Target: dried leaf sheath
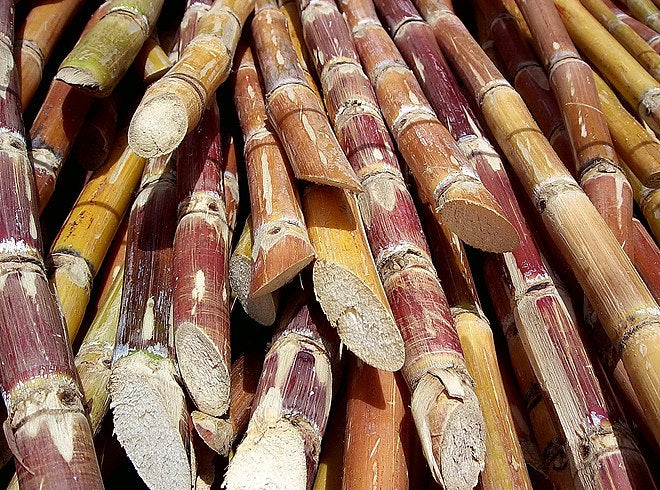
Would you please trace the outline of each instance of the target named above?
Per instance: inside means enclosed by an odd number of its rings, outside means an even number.
[[[518,241],[514,230],[491,195],[483,186],[456,143],[434,114],[412,72],[408,69],[393,43],[381,25],[371,2],[356,0],[341,4],[364,68],[372,83],[385,120],[398,144],[399,149],[415,177],[423,201],[433,206],[444,223],[463,240],[475,247],[499,252],[511,250],[517,246]]]
[[[218,87],[229,75],[234,54],[244,22],[253,10],[254,0],[216,0],[210,10],[198,22],[195,36],[179,55],[179,60],[161,79],[149,87],[134,114],[129,129],[129,143],[137,153],[146,157],[155,157],[167,154],[174,150],[188,133],[193,130],[202,117],[205,108]]]
[[[479,105],[489,126],[539,213],[566,261],[570,264],[610,338],[620,352],[642,406],[660,421],[660,397],[653,387],[659,385],[658,370],[646,368],[660,363],[660,343],[656,342],[660,329],[660,309],[602,219],[586,196],[578,187],[541,133],[518,95],[503,78],[458,19],[438,0],[415,0],[415,4],[434,29],[435,36],[455,70]],[[455,45],[454,39],[461,39],[461,50]]]
[[[304,33],[321,79],[325,100],[338,138],[365,190],[360,203],[361,215],[378,270],[396,322],[402,333],[406,352],[403,374],[416,402],[414,415],[418,420],[418,431],[435,478],[446,483],[451,482],[459,467],[475,479],[481,468],[480,462],[472,463],[474,456],[469,449],[462,453],[452,442],[463,426],[480,427],[481,419],[445,297],[430,259],[428,248],[412,198],[407,189],[373,90],[361,67],[351,36],[334,4],[326,0],[313,0],[309,2],[301,2]],[[479,452],[482,443],[478,429],[472,441]],[[453,421],[443,426],[434,422],[444,417]],[[453,390],[453,397],[446,396],[447,386],[459,389]],[[460,446],[470,446],[463,439]],[[425,403],[427,410],[419,410]]]
[[[219,109],[213,100],[198,127],[186,137],[177,152],[177,195],[179,220],[174,240],[174,286],[173,319],[177,362],[183,381],[195,405],[205,413],[218,416],[225,412],[229,403],[230,344],[229,339],[229,255],[230,241],[224,200]]]
[[[252,32],[254,39],[255,54],[258,61],[266,92],[268,115],[287,155],[294,173],[298,179],[348,189],[352,191],[361,191],[361,187],[331,128],[322,106],[315,92],[309,84],[300,64],[293,44],[289,35],[285,15],[269,0],[258,1],[255,17],[252,23]]]
[[[47,0],[38,2],[32,7],[23,23],[17,31],[15,43],[15,56],[20,78],[19,82],[22,107],[26,108],[40,84],[44,67],[48,62],[55,47],[60,37],[83,4],[83,0],[62,0],[54,2]]]
[[[144,482],[152,488],[183,488],[191,486],[191,472],[188,457],[188,416],[183,392],[175,379],[174,353],[170,312],[172,304],[172,246],[176,224],[176,197],[173,164],[168,156],[150,161],[144,171],[140,188],[131,210],[120,319],[109,387],[111,395],[115,434]]]
[[[290,281],[314,259],[314,250],[310,244],[297,190],[297,184],[289,168],[284,151],[271,128],[266,113],[266,104],[251,49],[246,46],[237,54],[238,67],[235,80],[234,98],[244,137],[244,150],[250,195],[253,236],[251,285],[249,294],[255,298],[274,291]]]
[[[405,357],[403,340],[393,317],[366,238],[355,197],[344,190],[326,186],[309,185],[303,192],[302,203],[311,242],[318,256],[313,268],[313,278],[315,295],[332,326],[336,328],[343,343],[363,361],[379,369],[395,371],[401,368]]]
[[[0,384],[8,415],[4,426],[9,445],[15,457],[21,489],[52,488],[99,489],[103,487],[92,441],[92,435],[83,404],[83,398],[70,347],[56,298],[49,287],[41,254],[42,247],[33,174],[27,153],[18,90],[18,73],[13,59],[14,1],[2,0],[0,4],[0,176],[0,198],[3,204],[0,208],[0,320]]]
[[[94,27],[87,32],[62,63],[56,76],[57,79],[98,96],[107,96],[116,86],[136,57],[143,44],[149,36],[164,4],[164,0],[112,0],[105,14]]]
[[[227,489],[264,488],[287,490],[311,488],[318,465],[321,443],[329,415],[336,375],[339,350],[339,340],[318,306],[313,300],[307,300],[290,321],[275,333],[271,347],[267,354],[253,403],[251,416],[246,435],[236,451],[227,471],[225,485]]]

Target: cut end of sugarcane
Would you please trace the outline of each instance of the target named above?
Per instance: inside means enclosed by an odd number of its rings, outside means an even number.
[[[248,316],[260,324],[266,326],[270,326],[274,324],[277,316],[277,308],[278,302],[277,293],[263,294],[255,299],[249,295],[250,284],[250,280],[252,273],[252,262],[249,256],[238,254],[233,254],[230,260],[229,273],[230,285]]]
[[[185,322],[177,326],[175,337],[175,345],[178,365],[186,388],[195,405],[202,411],[215,416],[221,416],[226,412],[229,406],[229,398],[230,378],[229,369],[219,349],[206,333],[191,323]]]
[[[250,296],[252,300],[257,299],[282,287],[298,275],[315,257],[315,252],[305,234],[303,238],[297,228],[287,224],[283,224],[263,233],[269,236],[264,237],[258,236],[256,240],[254,250],[258,252],[252,267],[251,275]]]
[[[322,174],[312,174],[299,171],[294,171],[294,174],[297,179],[306,181],[321,185],[325,185],[333,187],[340,188],[357,193],[362,193],[364,189],[353,171],[350,168],[345,172],[340,169],[338,169],[330,175],[329,172]]]
[[[111,394],[114,426],[115,433],[139,475],[150,489],[191,488],[191,471],[186,444],[180,432],[188,427],[184,419],[186,412],[184,393],[174,378],[174,366],[170,360],[155,357],[143,352],[137,352],[121,358],[115,362],[109,385]]]
[[[228,456],[235,438],[235,435],[233,427],[229,420],[214,417],[205,413],[198,411],[193,411],[191,415],[192,421],[196,431],[199,436],[206,445],[215,452],[223,456]]]
[[[452,184],[441,197],[438,206],[438,213],[442,222],[464,242],[473,247],[490,252],[501,253],[513,251],[519,244],[519,237],[515,228],[510,222],[492,196],[479,181],[463,181]]]
[[[229,490],[267,489],[272,490],[305,490],[307,486],[307,465],[305,453],[305,443],[299,430],[288,420],[281,415],[281,398],[274,388],[271,388],[253,415],[245,438],[237,448],[226,473],[224,487]]]
[[[461,381],[459,376],[448,373],[444,382],[438,377],[428,374],[421,378],[413,393],[411,400],[411,409],[420,438],[424,454],[436,482],[446,489],[458,489],[473,488],[477,485],[480,473],[485,468],[485,428],[483,416],[480,407],[471,387]],[[452,396],[450,392],[463,391],[463,396]]]
[[[136,154],[145,158],[154,158],[168,154],[175,150],[183,140],[188,131],[188,116],[185,104],[180,98],[173,94],[165,94],[151,98],[138,107],[131,121],[128,132],[128,141],[131,148]]]
[[[403,365],[405,356],[404,345],[400,332],[389,309],[372,289],[356,275],[342,267],[325,261],[316,261],[313,270],[313,278],[315,295],[329,321],[335,327],[342,342],[362,361],[378,369],[389,371],[398,371]]]
[[[104,97],[110,94],[111,89],[104,87],[95,74],[88,68],[70,65],[66,65],[66,60],[59,69],[56,75],[55,79],[77,88],[98,97]]]

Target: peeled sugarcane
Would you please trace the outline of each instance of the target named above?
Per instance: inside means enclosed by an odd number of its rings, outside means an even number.
[[[174,240],[174,274],[173,313],[174,333],[177,361],[183,382],[195,405],[203,412],[217,416],[224,414],[229,405],[230,369],[229,307],[230,299],[228,276],[230,246],[224,199],[219,110],[214,100],[210,105],[197,128],[186,137],[177,151],[177,195],[179,220]]]
[[[660,83],[653,78],[604,27],[599,24],[577,0],[555,0],[555,4],[563,22],[572,40],[580,51],[584,55],[594,64],[602,75],[613,84],[617,91],[630,105],[636,109],[639,115],[653,130],[656,134],[660,134]]]
[[[627,111],[610,88],[595,72],[594,77],[602,109],[610,131],[617,153],[644,186],[655,188],[660,187],[660,142],[653,136],[633,117]]]
[[[164,0],[112,0],[105,14],[96,25],[83,35],[81,39],[61,64],[55,79],[61,81],[97,96],[107,97],[115,88],[133,62],[145,42],[149,37],[162,8]]]
[[[423,201],[434,207],[442,222],[467,243],[475,247],[498,252],[513,250],[518,244],[517,235],[491,194],[486,190],[453,138],[440,122],[429,105],[412,71],[408,69],[392,41],[381,25],[369,0],[358,0],[353,2],[344,2],[342,8],[352,31],[355,44],[367,74],[370,78],[385,120],[398,144],[398,148],[415,177]]]
[[[197,23],[195,36],[180,54],[178,61],[163,77],[148,88],[133,116],[129,130],[129,143],[137,154],[147,157],[155,157],[167,154],[176,149],[186,135],[198,124],[209,101],[221,83],[225,81],[230,73],[233,57],[244,22],[253,10],[254,0],[216,0],[210,9]]]
[[[273,292],[289,282],[314,259],[315,255],[308,236],[297,190],[297,183],[294,179],[282,148],[268,121],[265,99],[251,49],[245,45],[237,54],[238,67],[235,78],[234,98],[243,134],[245,161],[250,195],[253,237],[252,258],[252,269],[249,295],[255,298]]]
[[[632,190],[619,164],[601,107],[591,68],[580,57],[551,0],[517,0],[534,38],[535,47],[546,68],[551,87],[560,107],[573,150],[575,168],[574,175],[623,248],[627,252],[631,249],[632,221]],[[580,8],[595,24],[598,28],[603,29],[579,4],[579,0],[575,0],[576,8]]]
[[[119,116],[119,105],[122,101],[122,98],[116,90],[109,97],[94,100],[84,124],[80,130],[72,149],[72,155],[83,169],[92,171],[98,169],[106,160],[117,136],[117,127]]]
[[[633,237],[634,263],[638,271],[657,301],[660,301],[660,251],[657,245],[644,226],[639,220],[633,218]]]
[[[403,339],[393,317],[368,244],[355,197],[346,191],[328,186],[312,185],[303,190],[303,209],[311,242],[317,254],[313,269],[313,278],[316,297],[330,322],[337,329],[342,342],[363,361],[379,369],[391,371],[401,369],[405,356]]]
[[[629,26],[653,48],[657,52],[660,54],[660,34],[636,19],[630,16],[610,0],[602,0],[606,5],[616,16],[616,17]]]
[[[73,357],[55,295],[49,288],[41,252],[42,247],[33,174],[27,153],[19,96],[18,71],[13,61],[14,5],[13,0],[0,0],[0,174],[0,195],[4,204],[0,210],[0,326],[2,367],[0,371],[0,384],[8,415],[4,425],[4,434],[15,457],[20,485],[25,490],[41,488],[103,489],[100,472],[94,451],[90,426],[85,412],[79,379],[74,366]]]
[[[172,64],[164,50],[161,48],[155,35],[153,33],[144,43],[133,64],[133,65],[146,84],[150,84],[161,78],[171,68]]]
[[[62,34],[85,2],[81,0],[41,0],[32,7],[20,28],[16,31],[15,50],[15,56],[20,78],[19,82],[22,107],[26,108],[34,95],[41,81],[44,67],[49,60],[54,49]]]
[[[311,293],[297,291],[307,297],[290,320],[286,320],[274,334],[272,344],[265,358],[262,372],[252,406],[250,421],[244,438],[236,450],[227,470],[224,485],[226,489],[263,488],[286,490],[305,490],[313,485],[319,460],[321,442],[325,431],[335,387],[338,368],[339,340],[318,305],[310,298]]]
[[[636,18],[643,23],[657,32],[660,32],[660,12],[652,0],[622,0]]]
[[[191,415],[193,424],[198,435],[209,447],[219,454],[226,457],[229,455],[234,443],[242,436],[248,424],[253,401],[263,364],[263,355],[252,352],[244,352],[231,364],[231,375],[229,408],[225,416],[217,418],[198,411],[193,411]]]
[[[516,89],[525,101],[544,134],[564,164],[570,168],[573,164],[573,154],[570,141],[559,106],[551,89],[549,81],[543,68],[537,61],[532,49],[527,43],[516,21],[507,13],[504,3],[500,0],[495,0],[491,2],[481,0],[476,3],[487,18],[490,34],[494,42],[498,58],[502,63],[503,68]]]
[[[144,159],[136,155],[128,148],[125,133],[120,135],[111,154],[105,164],[95,172],[83,190],[53,243],[48,257],[50,280],[53,286],[57,290],[70,338],[74,339],[82,321],[89,300],[94,278],[102,264],[107,251],[126,211],[131,203],[134,191],[138,185],[145,163]]]
[[[304,35],[319,74],[330,117],[339,140],[365,190],[360,202],[361,216],[381,280],[396,322],[402,334],[406,351],[403,375],[412,393],[412,410],[425,454],[435,479],[451,488],[459,481],[475,484],[483,465],[483,419],[474,395],[446,299],[434,269],[413,200],[406,187],[393,146],[369,80],[362,70],[351,36],[334,2],[326,0],[300,1]],[[464,427],[470,427],[469,437],[459,436]],[[426,325],[422,332],[418,325]]]
[[[186,488],[191,486],[191,471],[188,457],[189,435],[188,414],[183,391],[175,379],[176,374],[171,319],[173,279],[173,242],[176,225],[176,193],[174,173],[174,164],[168,156],[150,160],[144,170],[139,191],[130,212],[128,238],[120,318],[109,386],[115,434],[140,476],[150,488]]]
[[[299,62],[295,48],[288,31],[286,17],[271,0],[261,0],[257,2],[256,14],[251,24],[255,50],[266,91],[268,117],[278,135],[296,177],[303,180],[348,189],[352,191],[362,191],[361,187],[331,128],[315,89],[311,86]]]
[[[628,25],[610,10],[603,0],[580,0],[582,4],[610,33],[623,46],[629,51],[635,58],[656,80],[660,80],[660,55],[639,35]]]
[[[660,309],[605,223],[587,197],[567,171],[542,134],[519,96],[511,87],[483,52],[457,17],[439,0],[414,0],[425,19],[432,25],[439,43],[468,90],[477,102],[490,128],[554,239],[557,246],[577,277],[606,331],[621,356],[641,405],[654,421],[656,439],[660,439],[660,395],[656,389],[660,380],[660,344],[657,340],[660,330]]]
[[[250,294],[250,288],[253,268],[252,259],[252,218],[248,215],[239,239],[232,253],[229,264],[229,281],[232,290],[237,297],[246,313],[253,319],[262,325],[269,326],[275,322],[279,300],[279,293],[275,292],[263,295],[254,299]]]
[[[345,440],[344,444],[342,490],[370,490],[374,488],[401,489],[409,488],[410,453],[417,441],[413,437],[414,429],[412,421],[405,411],[409,401],[408,389],[400,373],[382,372],[352,357],[348,363],[348,375]]]

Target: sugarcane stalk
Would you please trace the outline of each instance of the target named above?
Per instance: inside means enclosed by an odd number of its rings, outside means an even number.
[[[260,0],[257,4],[256,13],[252,25],[255,53],[263,80],[266,93],[268,115],[287,155],[296,178],[312,182],[339,187],[358,192],[362,190],[358,181],[331,128],[317,93],[308,80],[299,62],[295,47],[290,37],[285,16],[276,6],[273,0]]]
[[[193,411],[191,415],[193,424],[198,435],[211,449],[222,456],[228,457],[235,442],[243,435],[249,422],[252,405],[257,388],[263,364],[263,353],[249,352],[244,352],[232,363],[231,368],[230,399],[228,412],[220,419],[198,411]]]
[[[573,270],[611,340],[620,354],[640,402],[652,420],[657,420],[656,440],[660,434],[660,398],[654,387],[660,382],[658,370],[653,367],[660,363],[660,345],[656,340],[660,330],[660,311],[657,304],[603,220],[554,152],[527,110],[520,97],[505,80],[458,19],[438,0],[414,0],[425,19],[433,26],[436,38],[468,90],[477,102],[489,126],[516,173],[521,184],[532,200],[545,225],[551,232],[558,248]],[[455,39],[460,39],[460,51]]]
[[[241,157],[238,143],[240,131],[235,124],[223,123],[221,131],[222,141],[222,160],[224,164],[223,175],[224,193],[226,220],[229,230],[229,242],[231,242],[236,228],[239,208],[239,197],[238,162]]]
[[[89,422],[85,413],[81,388],[56,296],[50,290],[41,253],[42,246],[33,173],[27,154],[19,95],[18,72],[13,56],[14,22],[14,1],[2,0],[0,4],[0,175],[0,195],[4,204],[0,209],[0,315],[1,357],[0,384],[8,416],[4,424],[4,434],[15,458],[21,489],[50,488],[103,489],[99,467],[95,456]]]
[[[406,412],[409,401],[408,390],[400,373],[392,373],[378,370],[352,357],[348,364],[348,373],[346,423],[343,463],[342,489],[364,490],[376,488],[401,489],[409,488],[409,457],[412,447],[413,424]]]
[[[658,302],[660,300],[660,251],[657,245],[644,226],[638,219],[633,219],[633,237],[634,263],[642,278]]]
[[[533,41],[532,35],[518,6],[516,3],[516,0],[502,0],[501,3],[504,8],[506,13],[515,20],[518,30],[527,44],[531,45]]]
[[[105,97],[113,91],[137,56],[142,46],[149,37],[162,8],[164,0],[112,0],[105,14],[94,27],[84,34],[78,43],[62,62],[55,78],[96,96]]]
[[[95,172],[83,190],[53,243],[48,258],[49,271],[51,284],[57,290],[70,338],[74,339],[82,321],[89,300],[94,278],[101,266],[109,247],[126,211],[131,203],[134,191],[138,185],[145,163],[144,159],[134,154],[128,147],[125,133],[119,136],[111,154],[105,164]]]
[[[641,126],[636,119],[629,114],[609,87],[595,72],[594,79],[603,111],[614,143],[615,149],[622,159],[644,186],[655,188],[660,187],[660,142]]]
[[[657,243],[660,243],[660,189],[654,189],[645,187],[628,167],[624,165],[627,177],[632,186],[634,198],[642,213]]]
[[[188,455],[189,440],[188,415],[183,391],[176,380],[171,318],[173,279],[173,243],[176,225],[176,192],[173,163],[168,156],[150,160],[144,171],[139,190],[129,215],[129,229],[120,317],[109,385],[115,433],[142,480],[151,488],[185,488],[191,486],[191,470]],[[154,436],[159,443],[154,445]]]
[[[466,480],[476,481],[482,466],[482,421],[445,296],[430,258],[430,254],[412,198],[407,189],[373,90],[362,68],[349,31],[344,25],[340,14],[334,3],[324,0],[300,2],[304,34],[320,77],[330,117],[339,140],[365,190],[360,206],[366,233],[394,318],[402,333],[406,351],[403,375],[413,395],[413,414],[429,465],[436,480],[451,485],[459,467]],[[451,443],[462,426],[476,427],[469,441],[461,440],[461,446],[466,450],[460,450]],[[420,332],[419,325],[425,325],[425,332]],[[451,422],[437,424],[445,418]]]
[[[108,390],[108,383],[111,372],[111,365],[119,320],[123,280],[123,265],[118,274],[112,282],[107,296],[101,305],[82,342],[74,361],[80,377],[93,435],[99,432],[101,425],[110,405],[110,394]]]
[[[245,159],[250,197],[253,235],[252,270],[249,295],[255,298],[271,293],[290,281],[315,258],[315,254],[308,236],[295,182],[283,149],[268,121],[265,98],[254,61],[251,49],[247,45],[237,53],[237,69],[234,86],[234,98],[243,134]]]
[[[174,272],[175,276],[173,312],[175,342],[178,366],[186,388],[196,406],[203,412],[217,416],[221,415],[228,409],[230,380],[229,305],[230,299],[228,277],[230,243],[224,201],[219,109],[213,100],[199,126],[185,138],[177,153],[177,187],[179,220],[174,240]]]
[[[572,40],[583,55],[593,63],[604,77],[613,84],[619,94],[637,111],[639,115],[653,130],[656,134],[660,133],[660,84],[612,36],[606,29],[599,24],[577,0],[555,0],[555,5]]]
[[[591,68],[580,57],[552,2],[545,0],[531,3],[525,0],[519,0],[519,6],[535,39],[535,47],[546,68],[551,87],[558,101],[572,146],[577,180],[623,248],[628,251],[631,245],[632,225],[632,190],[619,164],[602,111]],[[601,32],[606,32],[576,0],[575,7],[583,12]]]
[[[515,88],[522,97],[546,137],[564,164],[568,167],[573,167],[573,154],[570,141],[559,106],[550,86],[548,78],[543,68],[538,62],[531,48],[527,43],[517,22],[507,13],[504,2],[497,0],[492,2],[479,1],[477,5],[481,8],[487,19],[491,36],[502,67]]]
[[[342,2],[342,9],[352,32],[355,44],[365,70],[371,81],[385,120],[397,143],[400,151],[414,176],[424,202],[433,206],[442,221],[465,242],[475,247],[498,252],[513,250],[518,242],[515,231],[490,193],[486,190],[455,141],[438,119],[428,103],[421,88],[382,26],[370,1]]]
[[[343,451],[345,443],[346,419],[346,390],[342,389],[338,394],[332,405],[328,425],[331,429],[324,437],[320,456],[318,469],[314,483],[313,490],[331,490],[341,488],[342,484],[343,460]]]
[[[252,406],[250,421],[244,439],[239,445],[228,467],[224,483],[227,489],[251,488],[294,489],[300,490],[312,487],[318,464],[322,440],[326,427],[338,372],[339,340],[318,305],[303,290],[297,293],[308,296],[293,317],[284,323],[274,334],[272,344],[265,358],[262,372]]]
[[[629,26],[651,46],[656,52],[660,54],[660,34],[636,19],[630,16],[610,0],[603,0],[607,7],[624,23]]]
[[[80,9],[84,2],[83,0],[63,0],[59,1],[43,0],[36,3],[30,10],[23,23],[16,32],[15,48],[15,56],[20,78],[19,83],[23,110],[27,107],[41,82],[44,67],[50,59],[54,49],[61,36]]]
[[[171,68],[172,64],[168,56],[161,47],[156,36],[154,32],[144,43],[133,64],[134,67],[146,84],[150,84],[161,78]]]
[[[660,32],[660,12],[655,4],[650,0],[622,0],[630,10],[634,17],[657,32]]]
[[[106,160],[112,148],[117,135],[119,114],[119,106],[123,100],[117,90],[107,98],[94,100],[83,126],[79,132],[71,152],[73,156],[83,169],[93,171],[101,167]]]
[[[155,157],[170,153],[179,145],[185,136],[198,124],[209,101],[221,83],[225,81],[230,73],[233,56],[245,21],[252,11],[254,4],[254,0],[216,0],[208,11],[197,24],[195,36],[180,54],[177,63],[158,81],[148,88],[133,116],[129,130],[129,143],[137,154],[147,157]]]
[[[582,4],[608,31],[621,45],[625,47],[628,51],[656,80],[660,80],[660,55],[639,35],[628,25],[610,10],[603,0],[580,0]]]
[[[391,311],[368,244],[355,197],[344,190],[327,186],[311,185],[303,190],[302,202],[310,239],[317,255],[313,270],[313,280],[316,297],[333,327],[337,328],[339,336],[344,344],[363,361],[379,369],[395,371],[403,366],[405,356],[403,339]]]
[[[262,325],[267,326],[273,325],[276,319],[279,300],[279,294],[275,292],[255,298],[250,295],[250,288],[253,268],[252,257],[252,218],[248,215],[239,239],[232,253],[229,264],[229,282],[232,290],[237,297],[245,312],[253,319]]]

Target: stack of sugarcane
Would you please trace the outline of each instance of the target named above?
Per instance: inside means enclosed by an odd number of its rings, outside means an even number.
[[[16,489],[83,489],[143,485],[156,489],[407,489],[656,488],[660,427],[660,0],[474,0],[453,4],[448,0],[39,0],[0,0],[0,385],[5,403],[0,450],[0,486]]]

